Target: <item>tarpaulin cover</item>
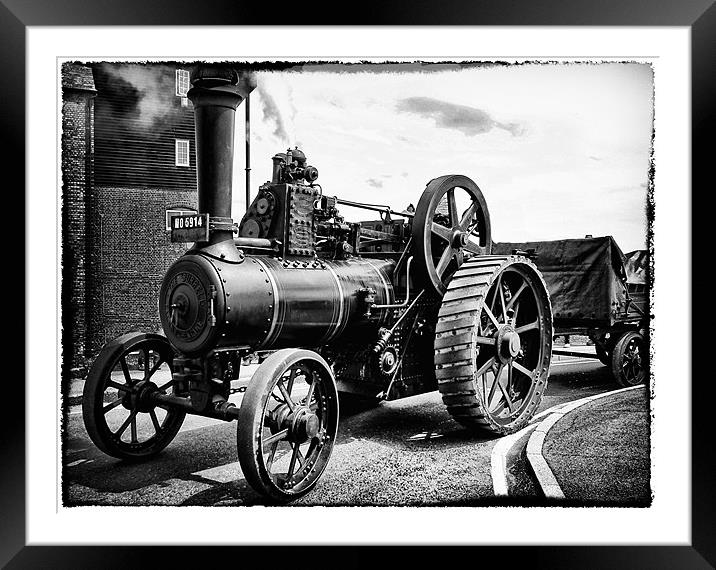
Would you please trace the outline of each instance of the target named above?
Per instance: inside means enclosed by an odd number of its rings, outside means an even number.
[[[630,284],[646,284],[646,274],[648,262],[647,250],[636,250],[625,254],[626,260],[625,266],[627,277],[627,282]]]
[[[550,294],[555,325],[559,327],[574,326],[603,327],[613,326],[625,312],[627,302],[625,256],[611,236],[593,238],[524,242],[493,243],[493,255],[510,255],[515,249],[522,250],[535,249],[537,256],[534,261],[543,276]]]

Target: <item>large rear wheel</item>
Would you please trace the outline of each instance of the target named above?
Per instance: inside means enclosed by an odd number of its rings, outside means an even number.
[[[465,263],[457,271],[449,284],[439,312],[435,342],[435,363],[439,390],[450,414],[463,425],[500,434],[512,433],[522,428],[534,415],[546,389],[549,372],[553,336],[551,307],[547,290],[543,280],[533,263],[521,256],[485,256]]]

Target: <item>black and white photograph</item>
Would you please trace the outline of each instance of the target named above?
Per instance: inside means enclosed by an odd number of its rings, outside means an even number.
[[[219,6],[155,13],[155,4],[96,18],[93,3],[78,24],[76,13],[17,16],[16,34],[0,36],[9,56],[16,50],[24,73],[8,68],[2,118],[11,119],[5,152],[14,165],[26,154],[26,369],[24,415],[9,436],[5,478],[25,482],[6,492],[6,535],[22,547],[12,567],[124,567],[145,565],[148,550],[181,567],[257,550],[276,562],[372,565],[390,545],[428,565],[498,558],[504,566],[682,568],[709,550],[709,507],[705,382],[691,382],[691,156],[705,127],[705,27],[690,26],[698,15],[605,9],[579,20],[572,4],[541,15],[504,11],[484,25],[446,5],[441,19],[426,16],[423,6],[385,25],[283,25],[290,14],[279,9],[274,24],[258,25],[242,10],[240,24]]]
[[[308,507],[524,507],[649,509],[652,504],[652,412],[653,255],[655,98],[654,65],[647,59],[324,60],[149,59],[61,58],[58,62],[58,121],[61,126],[61,507]]]

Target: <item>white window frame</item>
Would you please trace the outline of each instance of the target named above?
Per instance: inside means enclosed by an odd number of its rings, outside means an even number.
[[[175,139],[175,166],[182,167],[190,167],[190,141],[187,139]],[[185,144],[186,148],[185,161],[179,159],[183,157],[183,153],[180,152],[180,148]]]
[[[198,210],[188,207],[182,207],[178,206],[171,209],[167,209],[165,212],[165,227],[166,231],[171,231],[171,215],[198,213]]]
[[[177,68],[175,78],[176,95],[185,98],[190,87],[190,75],[188,71]]]

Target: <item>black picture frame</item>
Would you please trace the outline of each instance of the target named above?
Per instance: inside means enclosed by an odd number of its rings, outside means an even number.
[[[183,0],[88,2],[77,0],[0,0],[0,48],[3,82],[1,92],[4,171],[18,174],[14,188],[24,187],[25,142],[25,32],[28,26],[102,25],[282,25],[309,24],[454,25],[683,26],[691,29],[692,75],[692,189],[705,185],[710,162],[708,138],[714,131],[714,70],[716,66],[716,7],[711,0],[678,0],[649,2],[634,0],[512,2],[451,0],[429,3],[383,2],[373,7],[348,10],[340,2],[320,11],[306,7],[288,10],[269,3],[205,0],[200,3]],[[716,562],[716,530],[713,485],[716,475],[709,459],[713,426],[707,406],[714,401],[714,382],[710,377],[701,382],[691,382],[691,367],[685,362],[683,378],[673,379],[692,389],[692,537],[689,545],[627,546],[537,546],[453,547],[449,560],[474,560],[474,564],[484,564],[486,560],[507,561],[507,566],[563,568],[712,568]],[[10,402],[3,413],[2,447],[3,451],[2,490],[0,494],[1,531],[0,563],[10,568],[50,567],[55,568],[109,568],[148,565],[157,554],[162,564],[183,567],[201,563],[220,563],[229,556],[241,565],[264,553],[262,547],[219,547],[25,546],[25,427],[24,406]],[[352,568],[372,564],[377,557],[394,556],[404,565],[419,562],[420,566],[446,563],[442,548],[403,547],[386,554],[384,546],[346,547],[321,547],[320,553],[301,552],[303,560],[321,559]],[[694,260],[707,258],[702,244],[709,243],[705,225],[693,225]],[[294,547],[270,547],[271,558],[287,560],[296,555]],[[24,211],[25,224],[32,225],[32,211]],[[692,311],[681,299],[679,309]],[[25,346],[25,354],[41,348]],[[37,300],[25,299],[26,305]]]

